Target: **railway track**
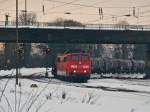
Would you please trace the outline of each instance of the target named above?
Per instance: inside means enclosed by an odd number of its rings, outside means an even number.
[[[97,89],[105,91],[109,91],[120,92],[135,93],[134,94],[136,93],[137,95],[142,93],[150,95],[150,92],[146,91],[142,91],[129,89],[125,88],[119,88],[115,87],[117,88],[113,87],[103,86],[104,85],[95,86],[88,84],[90,85],[86,85],[86,83],[74,83],[68,82],[53,78],[48,78],[50,79],[46,78],[42,78],[40,79],[29,79],[31,80],[43,83],[55,84],[59,85],[62,84],[66,86],[70,86],[75,87],[84,88]]]
[[[47,77],[44,76],[46,75],[42,75],[46,73],[44,72],[38,72],[36,73],[25,75],[20,75],[17,77],[21,78],[34,79],[47,78],[53,78],[53,76]],[[7,79],[16,78],[16,75],[7,74],[9,75],[0,76],[0,79]]]
[[[19,78],[32,80],[35,81],[42,83],[54,84],[58,84],[58,85],[62,84],[66,86],[70,86],[84,88],[99,89],[103,90],[104,91],[108,91],[121,92],[136,93],[142,93],[149,94],[150,96],[150,92],[146,91],[141,91],[129,89],[121,88],[117,88],[105,86],[100,85],[98,86],[93,86],[89,84],[88,85],[85,83],[76,83],[68,82],[57,79],[52,76],[46,77],[43,75],[45,72],[37,72],[39,73],[35,73],[27,75],[23,75],[19,76]],[[13,76],[9,75],[4,75],[6,76],[1,76],[0,79],[9,79],[17,77],[14,74]],[[96,77],[92,78],[90,79],[92,80],[98,79],[101,77],[95,78]],[[131,80],[124,79],[128,81],[127,82]],[[144,80],[140,81],[141,82]],[[123,80],[122,78],[121,80]],[[134,86],[134,83],[133,84]]]

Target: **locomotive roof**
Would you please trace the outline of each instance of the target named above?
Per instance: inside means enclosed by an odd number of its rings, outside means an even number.
[[[80,53],[75,52],[73,53],[64,53],[56,55],[58,56],[66,56],[74,54],[87,54],[88,56],[89,53],[80,52]]]

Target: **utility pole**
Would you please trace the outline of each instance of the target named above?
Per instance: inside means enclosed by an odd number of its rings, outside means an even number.
[[[137,25],[139,25],[139,7],[137,10]]]
[[[18,66],[18,0],[16,0],[16,85],[18,85],[18,69],[19,71]]]
[[[43,15],[45,15],[45,9],[44,4],[44,0],[43,0],[43,4],[42,9]]]
[[[28,46],[27,48],[28,44],[27,43],[23,43],[23,49],[21,50],[25,50],[23,52],[24,60],[23,58],[24,61],[22,62],[26,65],[27,60],[28,56],[27,52],[28,54]],[[24,12],[25,16],[24,14],[24,20],[25,26],[28,25],[27,20],[27,0],[25,0],[25,5],[24,9],[25,7]],[[30,43],[30,45],[31,45],[31,44]]]
[[[25,0],[25,25],[27,25],[27,0]]]
[[[45,62],[46,66],[46,70],[45,77],[49,78],[48,77],[48,68],[49,64],[49,60],[48,56],[49,58],[49,53],[53,50],[47,46],[45,49],[46,59],[46,64]]]

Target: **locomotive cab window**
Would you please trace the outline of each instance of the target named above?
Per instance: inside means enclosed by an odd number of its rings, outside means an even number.
[[[57,60],[57,62],[66,62],[67,61],[67,57],[58,57]]]
[[[60,62],[60,57],[58,57],[57,60],[57,62]]]
[[[66,62],[67,62],[67,56],[66,58],[65,56],[63,61]]]
[[[78,56],[71,56],[72,61],[78,61]]]

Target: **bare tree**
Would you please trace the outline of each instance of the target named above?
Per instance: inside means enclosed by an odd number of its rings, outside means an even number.
[[[132,44],[117,44],[119,45],[115,45],[115,53],[114,57],[117,58],[128,59],[132,59],[133,58],[132,53],[133,55],[133,51],[134,45]],[[119,21],[117,25],[116,23],[116,27],[118,28],[122,28],[127,29],[129,24],[128,21],[124,20],[120,21]],[[122,38],[121,36],[120,38]]]
[[[129,25],[129,23],[125,20],[121,20],[123,21],[119,21],[118,24],[119,25]]]
[[[63,26],[64,24],[64,20],[61,18],[57,18],[53,23],[54,25],[59,26]]]
[[[50,25],[63,26],[84,26],[82,23],[74,20],[70,20],[69,18],[69,20],[61,18],[57,18],[54,22],[48,24]]]
[[[32,25],[36,23],[37,21],[37,15],[34,13],[30,13],[24,14],[26,13],[21,13],[19,16],[19,23],[22,25]]]
[[[24,13],[26,12],[22,12],[19,16],[19,24],[22,25],[33,25],[37,23],[37,17],[36,13],[31,12],[26,14]],[[23,52],[22,56],[23,58],[21,62],[20,61],[20,65],[23,64],[21,65],[27,66],[29,62],[30,59],[31,45],[30,43],[23,43],[22,46]]]

